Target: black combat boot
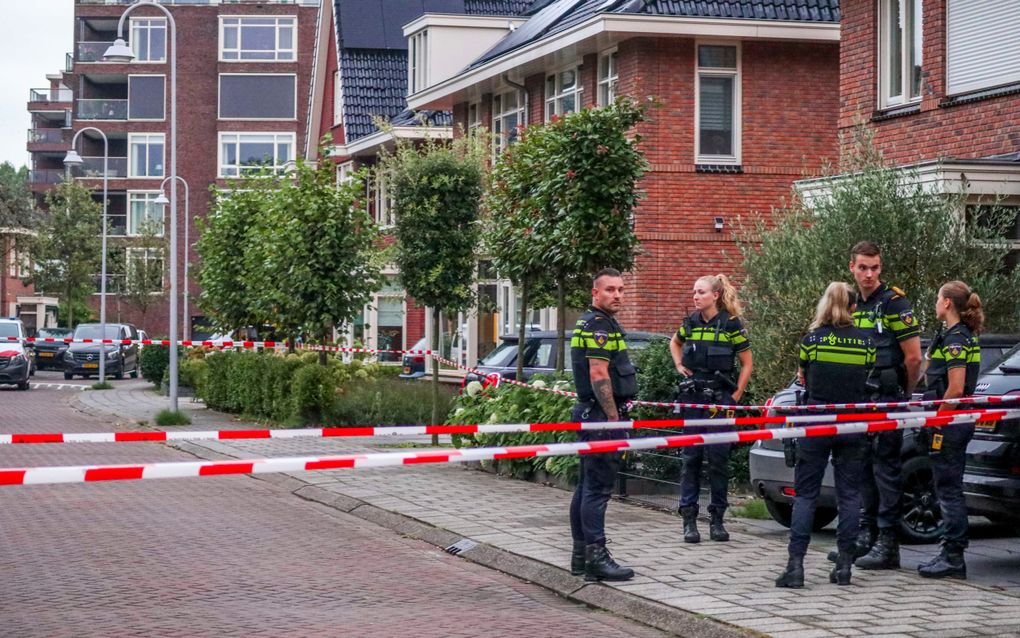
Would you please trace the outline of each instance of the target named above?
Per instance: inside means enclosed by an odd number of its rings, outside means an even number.
[[[723,524],[723,512],[713,511],[710,514],[710,539],[713,541],[724,542],[729,541],[730,536]]]
[[[852,551],[855,559],[867,555],[874,545],[876,538],[876,531],[870,527],[865,527],[860,530],[856,541]],[[830,562],[836,562],[838,555],[838,550],[833,550],[829,552],[827,557]]]
[[[584,541],[573,540],[573,543],[571,557],[571,568],[570,566],[571,575],[578,576],[585,574],[585,566],[586,560],[585,549],[586,545]]]
[[[839,552],[837,555],[836,565],[831,571],[829,577],[830,583],[841,585],[849,585],[851,581],[851,573],[854,562],[854,555],[849,552]]]
[[[699,543],[701,539],[700,533],[697,528],[698,505],[695,505],[679,509],[683,519],[684,537],[684,542],[689,543]]]
[[[922,577],[931,578],[949,578],[966,580],[966,566],[962,548],[946,546],[940,554],[931,562],[918,566],[919,573]]]
[[[604,580],[609,581],[624,581],[633,578],[635,570],[618,565],[602,542],[585,546],[585,567],[584,571],[585,581],[591,582]]]
[[[776,587],[783,588],[802,588],[804,584],[803,556],[798,556],[790,555],[788,561],[785,571],[776,579],[775,583]]]
[[[881,529],[877,541],[868,554],[856,559],[855,565],[860,569],[873,570],[898,569],[900,564],[899,544],[895,529]]]

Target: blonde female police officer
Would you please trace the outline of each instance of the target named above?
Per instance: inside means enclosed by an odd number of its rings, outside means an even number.
[[[688,379],[679,398],[681,402],[735,404],[740,400],[749,381],[753,366],[750,342],[740,318],[741,306],[736,289],[726,276],[721,275],[700,277],[695,283],[692,292],[695,311],[685,319],[670,342],[671,355],[677,370]],[[710,538],[714,541],[729,541],[729,535],[723,524],[723,516],[727,506],[729,444],[685,447],[682,452],[683,466],[681,477],[679,510],[683,518],[685,543],[701,542],[696,521],[699,509],[700,475],[703,462],[707,456],[710,487]],[[703,410],[683,410],[684,418],[696,418],[716,415]],[[689,428],[684,433],[698,433],[705,429]],[[740,362],[740,377],[735,380],[738,358]]]

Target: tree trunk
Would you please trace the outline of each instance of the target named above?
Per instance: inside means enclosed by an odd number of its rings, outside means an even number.
[[[439,363],[434,357],[431,362],[432,364],[432,399],[433,403],[431,424],[438,425],[440,420],[440,409],[439,402],[440,398],[439,387]],[[432,325],[433,329],[431,349],[434,354],[439,354],[440,308],[433,308],[433,318]],[[439,442],[437,434],[432,434],[432,446],[438,446]]]
[[[68,287],[65,294],[65,302],[68,308],[67,327],[73,330],[75,328],[74,317],[74,308],[71,299],[70,287]]]
[[[291,335],[288,339],[288,353],[293,355],[296,351],[296,345],[297,335]]]
[[[561,276],[557,278],[557,307],[556,372],[563,373],[565,366],[565,359],[566,305],[566,282],[565,277]]]
[[[518,342],[518,348],[516,360],[516,379],[523,382],[523,371],[524,363],[523,356],[526,337],[526,324],[528,316],[529,288],[529,281],[525,278],[521,283],[521,305],[519,319]]]
[[[328,360],[327,352],[325,347],[329,339],[332,330],[328,324],[323,325],[323,330],[320,341],[323,347],[319,353],[319,364],[322,366],[327,366],[327,358]]]

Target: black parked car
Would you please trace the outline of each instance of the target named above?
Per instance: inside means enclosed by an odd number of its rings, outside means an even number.
[[[69,380],[78,375],[86,378],[98,375],[100,356],[106,356],[105,372],[107,376],[119,379],[129,373],[132,378],[137,378],[139,373],[138,345],[134,343],[124,344],[72,343],[64,354],[64,379]],[[105,333],[100,323],[78,325],[73,334],[74,339],[87,339],[138,340],[138,333],[135,327],[129,324],[109,323],[105,324]]]
[[[69,343],[36,341],[33,345],[36,356],[37,369],[43,370],[47,369],[64,370],[64,353],[69,348]],[[70,338],[74,332],[67,328],[48,328],[38,330],[37,338],[42,339],[46,338],[61,339]]]

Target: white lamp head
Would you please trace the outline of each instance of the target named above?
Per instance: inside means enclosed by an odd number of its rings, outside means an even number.
[[[69,149],[67,152],[63,161],[64,165],[68,167],[77,167],[83,165],[84,162],[82,158],[75,149]]]
[[[170,204],[170,200],[166,196],[165,192],[161,191],[159,195],[153,200],[153,203],[159,205],[164,206]]]
[[[131,62],[135,57],[132,49],[128,46],[123,38],[117,38],[113,44],[106,50],[103,57],[104,61],[126,63]]]

